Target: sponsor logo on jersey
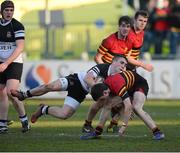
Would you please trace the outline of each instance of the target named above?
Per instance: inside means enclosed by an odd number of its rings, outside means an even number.
[[[7,38],[11,38],[12,36],[10,31],[8,31],[7,34]]]

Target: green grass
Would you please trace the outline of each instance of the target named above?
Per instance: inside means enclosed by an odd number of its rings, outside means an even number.
[[[9,133],[0,135],[0,151],[12,152],[31,152],[35,151],[42,152],[49,152],[47,151],[56,152],[99,152],[135,152],[133,151],[142,152],[176,152],[180,151],[180,118],[180,110],[179,112],[180,105],[180,101],[147,101],[145,105],[145,110],[151,114],[152,118],[156,121],[158,125],[165,134],[166,138],[162,141],[158,141],[152,140],[152,136],[151,132],[147,129],[143,122],[136,117],[132,121],[131,120],[125,136],[126,137],[120,138],[115,134],[111,134],[103,133],[101,139],[91,140],[84,141],[79,138],[81,134],[81,129],[89,107],[91,103],[90,101],[85,101],[78,110],[73,117],[67,120],[60,120],[49,116],[43,117],[35,124],[31,124],[32,128],[29,133],[23,134],[20,131],[21,126],[17,118],[17,114],[11,106],[9,113],[9,118],[15,120],[14,124],[9,127]],[[35,109],[36,111],[37,106],[42,100],[30,100],[26,102],[26,109],[29,116]],[[43,100],[46,104],[53,105],[57,105],[62,106],[63,102],[62,100]],[[95,127],[98,121],[98,116],[93,123]]]

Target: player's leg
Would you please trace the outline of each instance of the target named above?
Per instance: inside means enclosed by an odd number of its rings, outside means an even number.
[[[111,105],[110,100],[106,99],[103,100],[105,101],[101,101],[103,104],[103,106],[99,120],[99,122],[95,129],[92,131],[86,132],[87,134],[81,136],[80,139],[84,140],[97,138],[102,134],[103,130],[104,127],[107,120],[108,119],[111,108]]]
[[[100,115],[99,120],[98,126],[96,127],[95,131],[98,135],[102,134],[103,130],[104,127],[107,120],[108,120],[111,109],[114,104],[114,100],[113,102],[111,99],[106,99],[106,101],[105,101]]]
[[[48,106],[44,104],[40,104],[37,110],[32,114],[31,121],[33,123],[35,123],[38,119],[40,117],[43,115],[50,115],[50,116],[65,120],[66,119],[70,118],[75,112],[80,105],[80,103],[76,100],[71,97],[67,96],[65,99],[65,103],[64,103],[63,107],[53,106]]]
[[[8,130],[7,123],[7,119],[8,113],[9,103],[7,94],[5,86],[6,85],[0,84],[0,133],[6,133]]]
[[[72,116],[80,105],[80,103],[84,100],[87,93],[84,92],[84,88],[83,90],[82,87],[79,80],[78,80],[76,75],[71,75],[66,78],[68,79],[60,79],[57,81],[55,82],[59,84],[58,86],[54,84],[58,88],[50,88],[54,90],[60,89],[58,90],[63,91],[68,91],[68,96],[66,96],[65,101],[63,107],[54,106],[40,105],[40,106],[35,113],[32,114],[31,121],[32,123],[36,122],[38,118],[45,114],[47,114],[60,119],[67,119]]]
[[[138,91],[134,93],[132,104],[133,104],[133,108],[135,112],[144,122],[150,129],[152,129],[156,127],[155,123],[149,115],[148,113],[143,110],[143,108],[146,98],[144,94],[145,93],[139,92]]]
[[[24,100],[24,99],[36,96],[40,96],[45,94],[49,92],[58,91],[64,91],[64,85],[65,87],[67,83],[67,79],[65,78],[61,78],[59,79],[58,79],[50,83],[41,85],[30,90],[28,90],[25,92],[20,91],[16,90],[11,90],[11,92],[12,96],[16,97],[20,100]]]
[[[119,96],[115,96],[112,100],[111,116],[112,118],[109,125],[108,124],[106,131],[109,133],[110,132],[114,133],[118,133],[119,128],[118,125],[118,121],[120,118],[121,114],[123,114],[123,109],[122,100]]]
[[[101,114],[98,125],[96,126],[95,131],[82,136],[80,138],[83,140],[91,139],[99,137],[102,134],[103,130],[103,129],[107,120],[109,116],[110,111],[113,105],[114,107],[116,103],[117,104],[118,104],[117,101],[113,101],[108,98],[106,99],[105,100]],[[131,113],[132,111],[131,102],[129,98],[128,98],[124,100],[122,105],[125,105],[125,108],[123,120],[124,124],[128,125],[128,121]]]
[[[156,136],[157,133],[159,138],[157,139],[162,139],[164,138],[164,134],[160,132],[160,130],[155,123],[149,114],[143,110],[143,108],[146,98],[145,94],[141,92],[138,91],[134,93],[132,104],[133,104],[133,108],[135,112],[147,126],[150,130],[151,129],[155,137],[155,134]],[[160,136],[158,135],[163,134]]]
[[[103,103],[100,101],[96,101],[98,102],[94,102],[90,107],[88,112],[87,117],[82,128],[82,132],[86,132],[86,133],[94,131],[93,127],[92,126],[92,121],[95,117],[96,115],[103,106]]]
[[[12,96],[10,90],[12,89],[17,90],[19,88],[19,84],[20,84],[19,80],[13,79],[8,79],[6,84],[7,92],[8,97],[11,99],[13,105],[18,113],[20,121],[21,121],[22,127],[22,131],[23,133],[28,131],[30,130],[30,126],[28,122],[28,118],[26,114],[25,108],[23,103],[19,102],[19,100],[15,97]]]

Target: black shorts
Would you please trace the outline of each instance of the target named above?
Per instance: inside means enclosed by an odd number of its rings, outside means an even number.
[[[12,79],[18,80],[21,81],[21,79],[23,68],[23,64],[21,63],[11,63],[4,72],[0,72],[0,84],[6,84],[7,80]],[[0,64],[2,63],[1,61]]]
[[[137,78],[134,85],[133,86],[129,91],[128,89],[128,92],[129,96],[133,97],[134,92],[139,91],[143,93],[147,96],[149,90],[149,86],[148,85],[147,80],[138,74],[137,73]]]
[[[77,74],[70,74],[72,75],[66,76],[66,78],[68,81],[68,89],[67,87],[68,95],[66,96],[69,96],[73,98],[79,102],[81,103],[81,101],[82,103],[88,93],[82,86],[78,77]]]

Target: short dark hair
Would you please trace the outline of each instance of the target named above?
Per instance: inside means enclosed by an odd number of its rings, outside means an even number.
[[[139,15],[140,15],[146,18],[149,18],[149,14],[148,11],[144,10],[140,10],[136,12],[134,18],[137,19]]]
[[[4,9],[9,7],[14,9],[14,3],[10,0],[6,0],[2,2],[1,5],[1,13],[2,13]]]
[[[117,54],[113,57],[112,61],[116,60],[118,58],[124,58],[127,62],[128,64],[128,60],[126,56],[122,54]]]
[[[104,95],[104,90],[107,90],[108,88],[108,86],[106,84],[102,83],[99,83],[95,84],[93,87],[92,85],[91,91],[91,95],[94,101],[96,101],[101,97]]]
[[[128,16],[121,16],[119,19],[118,23],[119,27],[124,21],[126,24],[130,24],[132,27],[132,19]]]

